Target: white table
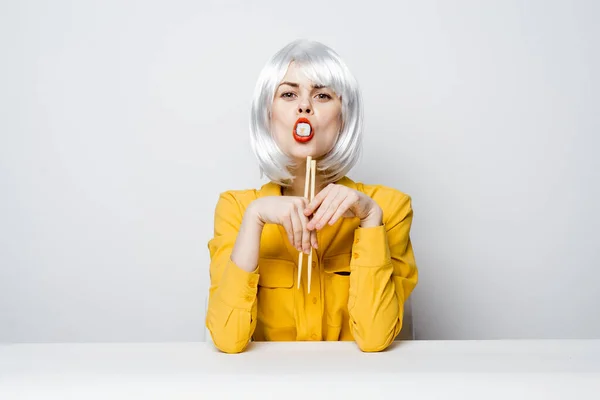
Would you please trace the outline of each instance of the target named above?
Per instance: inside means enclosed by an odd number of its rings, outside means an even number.
[[[0,344],[0,399],[59,399],[132,398],[153,399],[298,398],[309,400],[317,398],[340,399],[466,399],[600,399],[600,340],[515,340],[495,341],[416,341],[396,342],[387,351],[379,353],[363,353],[351,342],[252,343],[246,352],[232,355],[221,353],[208,343],[26,344]]]

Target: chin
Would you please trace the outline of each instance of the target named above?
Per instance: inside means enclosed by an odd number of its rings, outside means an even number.
[[[296,144],[295,146],[288,151],[289,156],[295,159],[300,160],[305,160],[309,156],[316,158],[318,157],[319,153],[313,146],[304,145],[300,145]]]

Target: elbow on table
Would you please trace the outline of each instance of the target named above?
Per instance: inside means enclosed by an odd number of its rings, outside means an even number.
[[[386,350],[393,342],[401,328],[402,322],[398,321],[393,329],[389,330],[385,329],[384,330],[378,329],[354,329],[354,340],[361,351],[366,352],[378,352]]]
[[[364,352],[378,352],[386,350],[390,346],[394,339],[394,334],[384,334],[377,332],[372,332],[366,335],[358,336],[355,333],[355,341],[360,350]]]
[[[240,353],[244,351],[250,341],[250,338],[241,341],[239,335],[227,329],[220,329],[211,324],[211,320],[207,320],[206,329],[207,327],[206,338],[207,342],[211,342],[214,347],[220,351],[225,353],[234,354]]]
[[[380,352],[385,350],[389,347],[393,340],[394,339],[371,339],[367,340],[361,339],[356,339],[355,341],[357,345],[362,352]]]
[[[246,348],[251,339],[251,334],[246,335],[234,328],[240,325],[239,320],[230,317],[232,313],[212,312],[209,308],[205,322],[206,332],[206,338],[207,342],[211,342],[214,347],[222,352],[232,354],[243,352]],[[229,325],[222,319],[229,320]]]
[[[230,354],[235,354],[242,353],[247,347],[249,341],[240,341],[232,340],[229,338],[218,335],[214,335],[211,333],[213,344],[216,348],[222,352]]]

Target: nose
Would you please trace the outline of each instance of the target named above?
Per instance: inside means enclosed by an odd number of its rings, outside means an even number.
[[[311,110],[310,106],[300,106],[298,109],[298,111],[301,115],[304,111],[307,114],[311,114]]]
[[[305,100],[301,102],[298,107],[298,113],[301,114],[303,113],[310,114],[312,113],[312,108],[310,104],[307,100]]]

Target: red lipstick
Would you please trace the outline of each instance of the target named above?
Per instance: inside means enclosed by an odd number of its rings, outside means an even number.
[[[299,118],[294,125],[293,132],[293,136],[296,141],[301,143],[305,143],[309,141],[313,138],[314,134],[314,130],[311,123],[307,118]]]

